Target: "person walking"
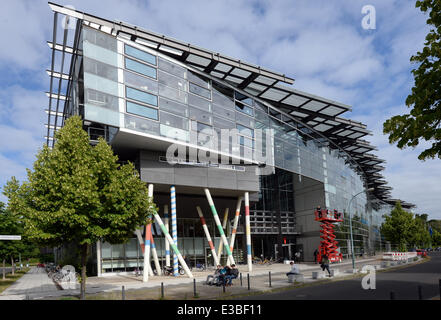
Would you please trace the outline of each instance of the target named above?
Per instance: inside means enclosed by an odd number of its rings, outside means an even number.
[[[329,263],[330,263],[327,255],[323,255],[321,263],[322,272],[323,271],[326,269],[328,272],[330,278],[331,276],[331,275],[329,267]]]
[[[318,251],[316,248],[313,254],[314,256],[314,262],[316,265],[317,261]]]

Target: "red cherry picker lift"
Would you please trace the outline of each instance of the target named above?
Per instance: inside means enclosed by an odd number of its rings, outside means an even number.
[[[321,229],[320,231],[322,240],[320,242],[319,252],[317,256],[317,261],[321,261],[323,255],[327,255],[330,262],[342,262],[342,254],[338,250],[338,243],[335,239],[334,228],[336,223],[343,221],[342,214],[336,210],[331,211],[326,209],[322,209],[321,210],[319,206],[315,211],[315,221],[321,222]]]

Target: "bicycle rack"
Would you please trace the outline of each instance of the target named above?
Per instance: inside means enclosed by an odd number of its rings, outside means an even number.
[[[335,210],[331,213],[331,211],[326,209],[319,209],[317,208],[314,213],[315,213],[315,221],[321,222],[320,238],[323,238],[320,242],[319,252],[317,256],[317,261],[321,261],[322,256],[326,254],[330,262],[342,262],[342,254],[338,252],[338,243],[335,239],[334,228],[336,223],[343,221],[342,214]]]

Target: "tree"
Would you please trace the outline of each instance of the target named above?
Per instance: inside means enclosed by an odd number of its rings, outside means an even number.
[[[28,181],[20,185],[14,176],[6,185],[4,194],[9,198],[10,211],[22,213],[25,224],[25,234],[41,245],[58,246],[67,243],[75,243],[80,251],[81,261],[81,298],[85,299],[86,277],[86,263],[89,246],[99,240],[115,243],[122,243],[132,236],[135,229],[139,226],[150,222],[151,214],[156,208],[148,197],[148,191],[145,183],[141,181],[132,163],[121,165],[117,163],[118,157],[114,155],[109,145],[102,139],[94,147],[90,145],[88,135],[82,128],[81,117],[75,116],[66,120],[64,127],[55,133],[56,142],[52,151],[46,145],[40,150],[32,170],[27,170]]]
[[[436,247],[441,246],[441,233],[439,232],[435,229],[433,230],[432,239],[432,245]]]
[[[389,242],[393,243],[398,244],[398,251],[407,251],[407,245],[410,241],[412,239],[412,235],[415,229],[415,224],[412,213],[407,212],[402,209],[400,202],[396,202],[396,204],[394,208],[389,215],[384,216],[385,221],[383,223],[381,227],[381,232]]]
[[[6,259],[10,259],[11,263],[12,270],[12,274],[14,274],[14,258],[21,252],[25,249],[25,247],[22,241],[12,240],[0,240],[0,259],[2,259],[3,267],[3,280],[5,280],[5,265]],[[18,221],[17,217],[7,210],[5,208],[4,204],[0,201],[0,234],[5,235],[22,235],[22,229]]]
[[[415,217],[415,223],[414,230],[412,234],[411,242],[414,246],[419,247],[427,247],[430,245],[431,241],[430,233],[429,233],[427,225],[427,220],[428,216],[429,215],[425,214],[420,215],[416,214]]]
[[[432,142],[431,147],[421,152],[418,157],[421,161],[430,158],[441,157],[441,44],[441,2],[438,0],[424,0],[416,2],[416,7],[425,13],[429,12],[429,18],[426,23],[432,28],[425,38],[425,45],[422,51],[411,57],[411,62],[418,64],[418,68],[411,71],[413,72],[415,82],[411,93],[406,100],[406,105],[413,108],[409,114],[399,115],[394,116],[386,121],[383,126],[383,132],[389,135],[389,143],[396,143],[400,149],[417,146],[421,140]]]

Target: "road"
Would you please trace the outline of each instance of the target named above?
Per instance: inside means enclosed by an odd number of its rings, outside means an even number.
[[[430,253],[431,261],[399,269],[383,272],[376,273],[376,290],[363,290],[361,284],[362,278],[332,282],[277,292],[273,293],[254,296],[249,296],[243,299],[250,300],[389,300],[391,291],[394,291],[396,300],[418,299],[418,285],[422,286],[422,295],[423,299],[430,299],[439,295],[439,279],[441,279],[441,252]]]

